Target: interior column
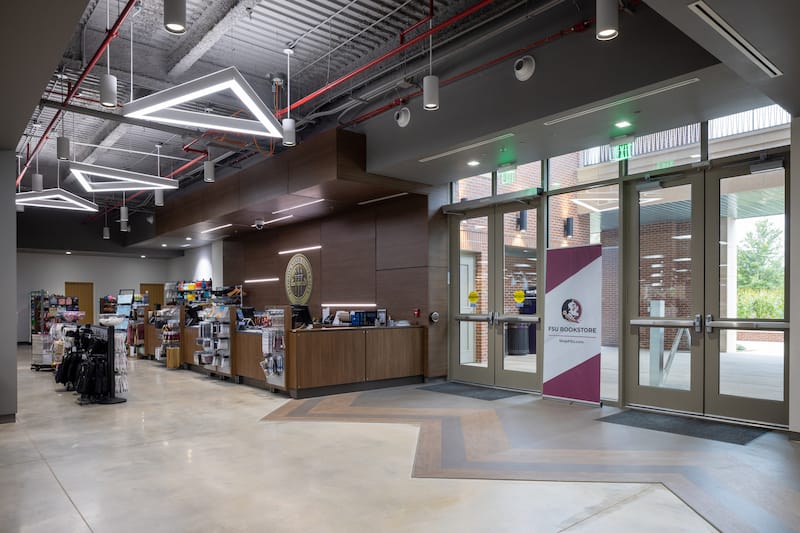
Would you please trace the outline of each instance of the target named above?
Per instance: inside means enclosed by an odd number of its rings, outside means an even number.
[[[4,294],[9,302],[16,301],[17,288],[16,269],[16,217],[15,198],[16,160],[14,151],[0,151],[0,182],[5,184],[0,191],[0,227],[2,231],[0,238],[0,270],[3,274],[0,278],[0,293]],[[14,422],[17,410],[17,389],[16,336],[17,318],[7,315],[0,322],[0,422]]]
[[[800,281],[800,225],[793,223],[794,218],[800,219],[800,157],[793,157],[796,152],[792,150],[791,166],[789,184],[790,196],[789,201],[790,213],[787,225],[790,229],[789,255],[790,265],[789,280],[794,280],[790,285],[789,301],[790,305],[789,362],[789,423],[791,431],[800,433]],[[794,117],[791,126],[791,144],[793,149],[800,149],[800,117]]]

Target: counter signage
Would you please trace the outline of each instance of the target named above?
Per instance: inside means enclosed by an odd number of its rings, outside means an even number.
[[[306,305],[310,299],[313,286],[313,279],[311,263],[305,255],[299,253],[292,256],[287,265],[285,275],[285,290],[290,304],[297,305]]]

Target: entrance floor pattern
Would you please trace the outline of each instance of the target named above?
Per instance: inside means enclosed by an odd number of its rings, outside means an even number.
[[[296,401],[259,389],[217,381],[189,371],[170,371],[152,361],[130,361],[128,402],[120,405],[77,406],[73,393],[60,392],[50,373],[30,371],[30,348],[18,349],[19,407],[16,423],[0,425],[0,529],[4,532],[100,532],[369,531],[714,531],[714,526],[729,531],[783,531],[799,525],[800,450],[782,434],[773,431],[744,447],[608,424],[594,420],[617,410],[569,405],[525,395],[489,402],[406,387]]]

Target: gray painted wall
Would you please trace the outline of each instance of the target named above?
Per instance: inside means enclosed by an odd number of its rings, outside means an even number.
[[[16,226],[15,191],[13,184],[16,178],[16,159],[14,151],[0,151],[0,183],[6,183],[0,190],[0,246],[0,294],[8,295],[16,293]],[[17,413],[17,375],[15,331],[16,326],[9,309],[0,322],[0,419]]]

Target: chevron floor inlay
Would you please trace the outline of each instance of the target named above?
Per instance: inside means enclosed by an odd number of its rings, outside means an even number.
[[[781,432],[770,432],[744,446],[601,422],[595,419],[619,411],[609,407],[599,408],[541,399],[530,394],[491,402],[428,392],[413,386],[288,402],[267,416],[265,420],[289,420],[398,423],[419,425],[420,430],[413,470],[414,477],[589,482],[661,483],[716,527],[724,531],[794,531],[800,529],[800,446]],[[613,512],[607,518],[613,523]]]

